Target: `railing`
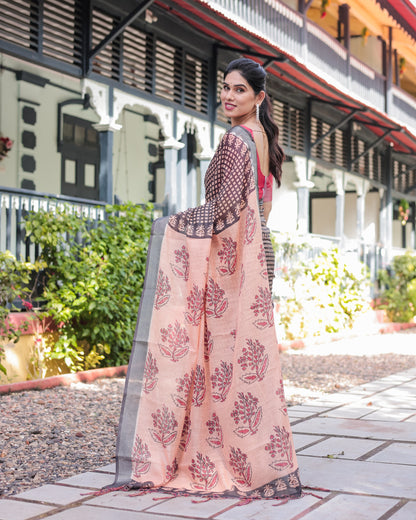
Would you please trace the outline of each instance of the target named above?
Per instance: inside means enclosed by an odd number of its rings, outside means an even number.
[[[414,253],[416,252],[410,249],[396,247],[392,247],[391,254],[391,258],[393,258],[397,256],[402,256],[407,253],[405,252],[412,251],[413,254]]]
[[[351,69],[351,76],[350,87],[353,92],[363,100],[370,101],[372,105],[381,111],[385,111],[385,79],[383,75],[379,74],[365,64],[354,57],[352,55],[350,59]]]
[[[312,260],[325,250],[338,249],[343,259],[348,265],[353,266],[359,261],[368,267],[371,284],[370,290],[372,298],[378,295],[378,287],[377,283],[379,271],[387,266],[386,249],[374,243],[368,243],[358,240],[345,240],[341,241],[339,238],[322,235],[312,234],[301,237],[291,237],[288,241],[285,235],[278,232],[273,232],[274,237],[278,245],[275,257],[276,261],[276,278],[279,279],[282,272],[296,265],[300,262],[306,263]],[[403,254],[405,250],[397,251],[397,254]]]
[[[86,218],[94,225],[99,221],[104,220],[104,211],[105,203],[90,200],[36,192],[30,190],[5,188],[1,186],[0,191],[0,251],[10,250],[17,259],[29,260],[34,261],[39,252],[25,235],[23,220],[26,215],[31,211],[37,212],[42,210],[47,211],[54,211],[66,208],[70,212]]]
[[[400,124],[407,126],[412,131],[416,134],[416,99],[411,96],[396,86],[392,86],[392,105],[390,111],[390,115]]]
[[[314,67],[323,73],[336,80],[338,83],[346,85],[346,80],[348,76],[347,62],[348,54],[346,50],[337,40],[333,38],[316,24],[308,20],[307,23],[307,58],[306,63],[310,66]]]
[[[254,32],[276,44],[290,54],[296,56],[300,56],[302,49],[302,37],[303,17],[297,12],[280,2],[273,0],[214,0],[209,3],[211,8],[231,18],[243,26],[250,26],[250,30]]]
[[[100,221],[105,220],[105,209],[106,203],[98,201],[37,192],[29,190],[0,187],[0,251],[9,250],[17,259],[33,261],[38,257],[39,249],[25,235],[23,221],[25,216],[31,211],[54,211],[64,209],[71,213],[87,219],[91,227],[96,227]],[[154,204],[154,217],[161,216],[163,212],[162,205]]]
[[[340,88],[349,90],[361,100],[370,103],[378,110],[385,112],[385,77],[353,56],[349,56],[344,46],[314,22],[307,20],[298,12],[290,8],[278,0],[215,0],[208,2],[211,8],[234,20],[246,29],[268,40],[273,45],[292,56],[316,73],[334,83]],[[414,129],[416,117],[416,100],[397,87],[393,87],[393,100],[390,115],[400,122]]]

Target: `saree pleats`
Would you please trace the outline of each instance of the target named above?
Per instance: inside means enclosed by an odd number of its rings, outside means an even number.
[[[225,135],[206,173],[206,204],[155,222],[149,251],[147,272],[126,384],[117,451],[117,484],[129,482],[131,486],[170,491],[174,493],[253,498],[299,496],[301,492],[296,457],[284,398],[270,287],[270,246],[264,239],[256,185],[255,147],[248,133],[238,127]]]

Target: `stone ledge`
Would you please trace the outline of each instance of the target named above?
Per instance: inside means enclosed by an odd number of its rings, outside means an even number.
[[[39,379],[0,385],[0,395],[9,393],[33,390],[42,390],[59,386],[68,386],[75,382],[89,383],[94,381],[99,378],[122,377],[126,375],[127,371],[127,365],[116,367],[110,367],[94,369],[86,371],[70,374],[66,374]]]

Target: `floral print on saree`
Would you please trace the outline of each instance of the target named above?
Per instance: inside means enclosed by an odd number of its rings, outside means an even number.
[[[284,398],[269,279],[267,275],[263,225],[256,187],[256,151],[251,137],[244,129],[236,127],[224,136],[206,174],[206,203],[156,223],[148,258],[148,268],[126,385],[118,442],[116,483],[135,488],[162,490],[177,494],[192,494],[210,497],[270,498],[299,497],[301,493],[297,462]]]

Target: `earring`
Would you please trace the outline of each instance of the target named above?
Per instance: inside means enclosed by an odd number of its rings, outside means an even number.
[[[260,117],[260,104],[256,104],[256,120],[258,123],[260,119],[259,115]]]

